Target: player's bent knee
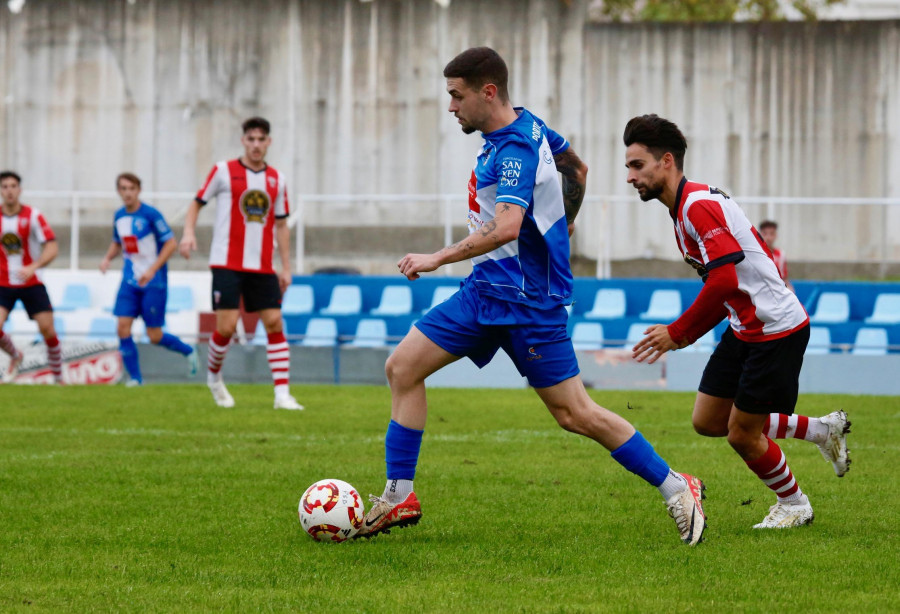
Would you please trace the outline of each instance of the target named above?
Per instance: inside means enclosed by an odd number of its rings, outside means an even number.
[[[153,329],[147,329],[146,332],[149,339],[153,344],[157,344],[161,341],[163,336],[163,332],[161,328],[157,328]]]
[[[710,437],[723,437],[728,435],[728,431],[727,426],[723,428],[699,422],[693,422],[693,427],[696,433],[703,436]]]

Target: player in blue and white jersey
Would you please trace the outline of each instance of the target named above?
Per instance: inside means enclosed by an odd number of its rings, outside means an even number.
[[[143,384],[137,348],[131,335],[132,322],[139,316],[144,319],[147,335],[151,342],[183,355],[188,359],[188,369],[190,376],[196,375],[198,362],[196,350],[172,334],[163,332],[167,298],[167,262],[177,247],[172,231],[159,211],[140,201],[141,180],[133,173],[122,173],[117,177],[116,186],[124,205],[115,213],[112,242],[99,267],[104,274],[112,259],[121,253],[124,259],[122,280],[113,312],[118,319],[117,329],[123,362],[130,378],[128,385],[139,385]]]
[[[701,540],[706,523],[701,504],[703,482],[692,476],[674,472],[627,420],[596,404],[585,391],[567,326],[566,305],[571,304],[573,280],[569,262],[569,237],[584,195],[587,168],[564,139],[524,108],[513,108],[508,98],[506,64],[494,50],[483,47],[466,50],[443,69],[451,99],[449,108],[466,134],[481,130],[484,140],[469,182],[468,219],[470,236],[433,254],[407,254],[397,263],[401,273],[412,280],[445,264],[472,258],[473,271],[455,295],[420,318],[387,361],[386,369],[392,395],[392,413],[385,440],[387,481],[382,497],[374,497],[359,534],[364,537],[419,522],[422,508],[412,486],[427,415],[425,378],[465,355],[482,368],[500,348],[506,352],[563,428],[595,440],[609,450],[615,460],[660,490],[684,542],[693,545]]]

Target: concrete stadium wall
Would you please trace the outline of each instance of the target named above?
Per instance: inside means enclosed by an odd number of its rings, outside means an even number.
[[[448,113],[441,68],[459,50],[483,43],[497,48],[510,64],[513,102],[526,105],[567,137],[590,166],[589,194],[630,194],[622,164],[621,128],[632,115],[653,111],[677,121],[691,140],[686,162],[687,176],[721,186],[737,196],[900,196],[900,22],[665,25],[591,23],[584,3],[553,0],[455,0],[446,8],[425,0],[266,0],[150,0],[132,3],[115,0],[29,0],[20,16],[0,10],[0,166],[19,169],[29,189],[110,190],[116,173],[127,168],[143,176],[148,191],[196,190],[214,161],[239,154],[238,123],[250,114],[263,114],[274,123],[271,163],[287,172],[293,193],[459,193],[459,222],[463,222],[465,186],[480,139],[462,135]],[[752,220],[772,212],[782,221],[781,242],[795,260],[900,260],[900,208],[809,206],[770,208],[746,206]],[[615,260],[641,258],[677,259],[668,219],[658,204],[587,207],[574,241],[576,253],[592,257],[608,246]],[[373,225],[418,228],[443,222],[436,203],[370,204],[333,203],[308,206],[303,214],[313,236],[316,228]],[[86,203],[85,222],[106,223],[112,203]],[[58,226],[65,224],[60,202],[34,203],[54,211]],[[171,217],[184,204],[175,201],[162,204]]]

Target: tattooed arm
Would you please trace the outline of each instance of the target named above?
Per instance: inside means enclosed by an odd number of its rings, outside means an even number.
[[[478,230],[457,243],[432,254],[407,254],[397,263],[401,273],[411,280],[418,279],[419,273],[433,271],[443,265],[469,259],[489,252],[517,238],[526,212],[524,207],[503,202],[497,202],[495,218],[487,222]]]
[[[574,221],[581,207],[585,193],[586,179],[588,168],[570,146],[567,150],[554,156],[557,169],[562,175],[562,187],[565,210],[570,236],[574,229]]]

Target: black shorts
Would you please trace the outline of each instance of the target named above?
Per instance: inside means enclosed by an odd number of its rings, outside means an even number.
[[[38,284],[36,285],[17,287],[0,287],[0,307],[4,308],[8,311],[12,311],[17,301],[21,300],[26,311],[30,319],[33,319],[34,315],[46,311],[52,311],[52,306],[44,284]]]
[[[265,309],[281,309],[282,295],[277,275],[273,274],[245,272],[221,268],[212,268],[212,304],[214,310],[225,309],[239,309],[240,297],[243,297],[245,311],[254,312]]]
[[[788,335],[775,340],[751,343],[739,340],[729,327],[723,335],[722,339],[709,360],[700,382],[699,391],[714,397],[734,399],[734,404],[739,410],[753,414],[781,413],[789,415],[793,413],[798,396],[799,376],[810,335],[810,330],[808,325]]]

